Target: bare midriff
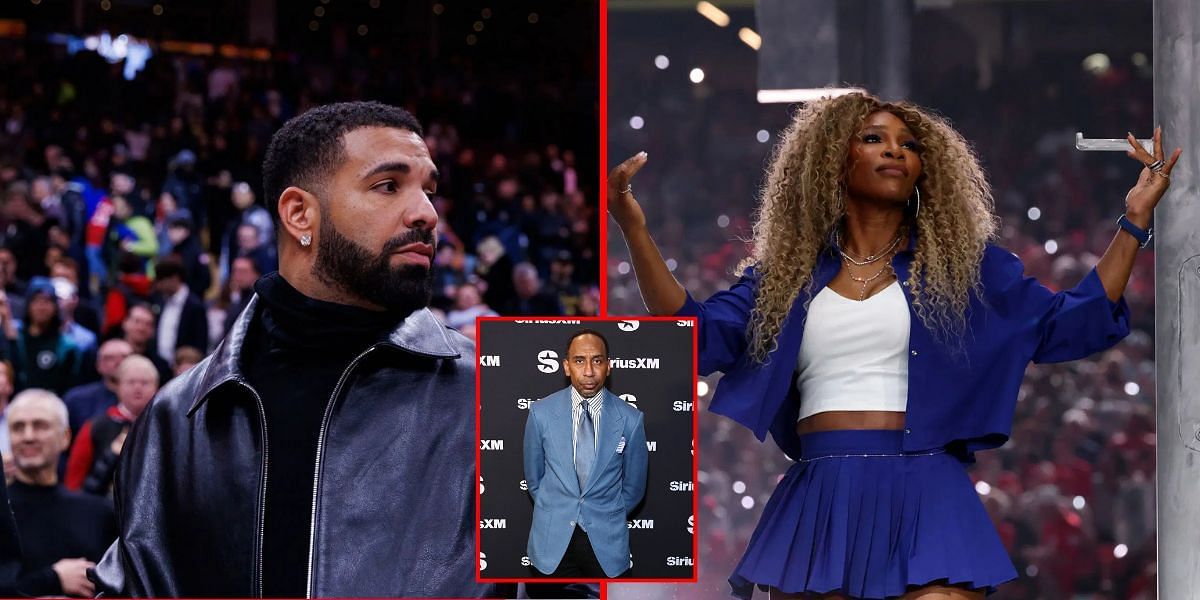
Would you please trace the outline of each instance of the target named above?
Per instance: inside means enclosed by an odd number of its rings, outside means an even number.
[[[795,427],[798,435],[820,431],[839,430],[900,430],[905,428],[905,413],[894,411],[828,411],[815,414],[800,420]]]

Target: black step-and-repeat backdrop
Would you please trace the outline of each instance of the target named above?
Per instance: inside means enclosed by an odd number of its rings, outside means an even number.
[[[694,579],[694,483],[695,384],[692,320],[667,319],[528,319],[480,319],[478,329],[480,426],[480,548],[480,578],[529,578],[535,572],[525,551],[534,507],[523,474],[523,436],[530,404],[570,384],[561,367],[567,339],[581,328],[599,331],[608,341],[611,368],[608,389],[644,413],[648,452],[648,475],[645,499],[628,520],[632,565],[628,579]]]

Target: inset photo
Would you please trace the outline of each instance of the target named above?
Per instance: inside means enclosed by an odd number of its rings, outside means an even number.
[[[479,318],[477,326],[478,341],[479,473],[478,517],[479,580],[484,581],[629,581],[684,582],[696,580],[696,402],[695,319],[643,317],[634,319]]]

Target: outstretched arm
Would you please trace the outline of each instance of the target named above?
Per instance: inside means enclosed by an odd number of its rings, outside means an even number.
[[[1126,217],[1135,225],[1143,229],[1149,228],[1154,209],[1170,185],[1169,177],[1183,150],[1177,148],[1168,159],[1164,156],[1161,126],[1154,131],[1154,154],[1149,153],[1137,143],[1131,133],[1127,138],[1133,149],[1126,152],[1129,156],[1145,165],[1136,184],[1126,196]],[[1131,273],[1139,243],[1133,236],[1122,230],[1118,230],[1113,240],[1095,268],[1103,284],[1107,297],[1115,303],[1123,294]],[[1148,167],[1158,161],[1163,161],[1163,165],[1155,172]]]
[[[608,210],[621,229],[631,256],[634,272],[647,310],[653,315],[670,315],[675,313],[684,305],[686,293],[683,287],[670,272],[647,228],[645,214],[634,196],[630,182],[632,177],[645,165],[648,155],[644,152],[640,152],[614,168],[607,179]]]

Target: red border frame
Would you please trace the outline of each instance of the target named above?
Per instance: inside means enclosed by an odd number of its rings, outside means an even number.
[[[698,325],[696,317],[654,316],[634,316],[628,317],[605,316],[601,317],[476,317],[476,349],[475,358],[476,370],[475,403],[475,454],[476,458],[475,481],[475,547],[476,561],[475,566],[476,580],[482,583],[574,583],[578,582],[589,583],[597,580],[554,578],[482,578],[477,557],[480,551],[481,532],[478,524],[481,518],[481,497],[478,486],[481,454],[481,398],[479,382],[481,370],[478,366],[481,354],[482,322],[510,322],[518,320],[541,319],[577,320],[583,322],[612,322],[624,320],[653,321],[690,321],[692,337],[692,377],[691,396],[693,404],[692,419],[693,456],[692,463],[693,499],[692,506],[693,512],[692,578],[631,578],[600,580],[601,598],[607,598],[607,583],[698,583],[699,561],[698,553],[699,541],[699,488],[698,475],[699,457],[698,430],[700,408],[697,388],[698,376],[698,358],[695,350],[698,343]]]

